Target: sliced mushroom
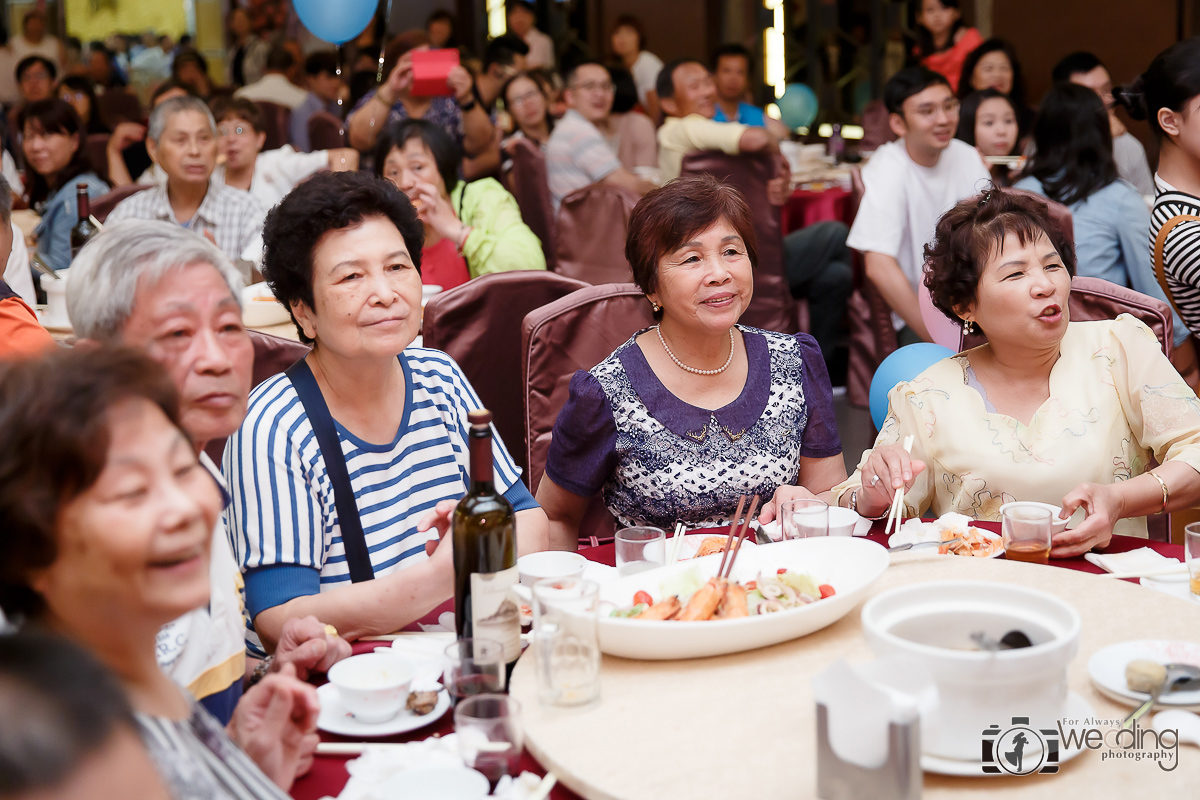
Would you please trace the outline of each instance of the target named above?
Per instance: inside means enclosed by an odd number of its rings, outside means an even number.
[[[757,587],[764,597],[770,600],[781,597],[784,593],[785,587],[777,581],[769,581],[765,583],[759,583]]]

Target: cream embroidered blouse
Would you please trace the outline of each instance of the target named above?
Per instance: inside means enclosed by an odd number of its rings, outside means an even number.
[[[1150,329],[1127,314],[1114,320],[1070,323],[1061,344],[1061,356],[1049,375],[1050,395],[1027,425],[990,409],[981,392],[968,384],[970,351],[937,363],[910,382],[899,383],[889,394],[889,412],[874,446],[894,444],[913,434],[912,456],[928,465],[905,496],[905,517],[954,511],[982,520],[999,521],[1001,504],[1019,499],[1061,504],[1063,496],[1083,482],[1108,483],[1136,477],[1148,469],[1152,461],[1180,460],[1200,472],[1200,401],[1172,367]],[[1118,520],[1114,534],[1146,537],[1145,517]],[[834,501],[861,484],[861,468],[872,451],[866,451],[853,475],[833,490]]]

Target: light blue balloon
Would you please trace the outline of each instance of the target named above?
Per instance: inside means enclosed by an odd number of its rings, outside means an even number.
[[[794,83],[788,85],[782,97],[776,101],[783,122],[791,129],[810,127],[816,119],[819,108],[818,100],[814,91],[805,84]]]
[[[872,379],[869,394],[869,403],[871,416],[876,428],[881,428],[888,412],[888,394],[898,383],[911,380],[940,360],[955,355],[954,351],[949,348],[932,343],[918,343],[899,348],[885,358],[876,371]]]
[[[312,34],[321,39],[339,45],[353,39],[363,32],[374,16],[377,6],[375,0],[293,0],[293,6],[300,20]]]

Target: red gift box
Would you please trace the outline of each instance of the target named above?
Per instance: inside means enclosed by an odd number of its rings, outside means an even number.
[[[411,93],[418,96],[452,95],[453,91],[447,82],[451,70],[459,65],[459,52],[455,49],[438,49],[414,52],[412,56],[413,82]]]

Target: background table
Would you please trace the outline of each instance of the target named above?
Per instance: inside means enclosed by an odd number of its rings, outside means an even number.
[[[591,710],[548,712],[541,710],[534,691],[531,659],[523,658],[514,674],[514,693],[520,692],[526,720],[532,734],[541,740],[547,735],[544,730],[547,718],[578,722],[593,713],[609,709],[608,715],[629,715],[629,719],[618,724],[619,731],[580,732],[577,728],[567,734],[576,749],[628,753],[629,757],[613,754],[613,760],[602,764],[598,769],[616,774],[626,772],[625,765],[652,741],[652,751],[659,752],[664,744],[664,727],[688,742],[727,741],[725,733],[714,728],[712,718],[690,726],[681,726],[674,718],[674,708],[660,719],[642,716],[640,710],[629,708],[629,699],[620,687],[628,679],[638,684],[636,676],[661,674],[666,684],[673,684],[675,675],[688,686],[689,698],[674,698],[684,707],[694,703],[708,704],[711,698],[730,689],[751,709],[775,704],[764,700],[777,691],[786,692],[789,709],[800,696],[808,699],[807,746],[799,742],[785,760],[800,762],[807,771],[815,769],[812,733],[814,711],[807,679],[798,677],[779,688],[759,680],[760,665],[771,665],[781,656],[786,661],[791,647],[805,652],[817,638],[830,635],[832,628],[783,645],[715,659],[704,659],[676,662],[645,662],[605,657],[602,672],[603,691],[600,705]],[[291,794],[295,800],[316,800],[324,796],[336,796],[349,778],[344,765],[351,757],[317,756],[310,772],[294,784]],[[681,758],[702,774],[713,776],[714,796],[727,798],[735,788],[739,790],[744,786],[741,767],[727,777],[707,772],[707,765],[685,753]],[[1169,557],[1183,558],[1182,546],[1127,537],[1115,537],[1106,552],[1115,554],[1147,545]],[[718,665],[731,659],[736,660],[730,670],[741,676],[737,686],[727,686],[724,678],[707,685],[707,677],[701,685],[689,676],[709,665]],[[443,735],[453,732],[452,711],[436,723],[407,735],[383,738],[377,741],[404,742],[421,740],[433,735]],[[579,797],[571,788],[583,790],[583,785],[557,767],[552,767],[561,781],[551,794],[553,800],[574,800]],[[1176,604],[1175,608],[1184,602],[1139,586],[1129,586],[1127,590],[1151,603]],[[581,550],[582,554],[596,562],[614,565],[614,547],[610,544]],[[1051,566],[1081,572],[1100,572],[1099,568],[1081,558],[1052,560]],[[584,793],[587,798],[636,797],[674,798],[692,794],[665,790],[659,785],[660,794],[650,793],[623,795]],[[1046,582],[1046,577],[1067,574],[1041,566],[1014,564]],[[528,750],[523,756],[520,768],[542,775],[546,771]],[[833,628],[843,630],[849,627],[857,632],[859,612],[857,608]],[[841,654],[827,653],[818,659],[808,661],[815,673]],[[1086,683],[1086,658],[1080,653],[1073,666],[1072,683],[1074,689],[1076,671],[1081,669]],[[571,761],[555,762],[556,755],[535,744],[530,750],[541,756],[549,756],[552,764],[572,765]],[[432,622],[444,611],[453,610],[453,603],[449,602],[429,614],[424,621]],[[359,642],[354,645],[355,653],[370,652],[380,642]],[[807,795],[798,795],[793,787],[779,797],[815,796],[815,776]],[[1191,630],[1187,635],[1193,638],[1200,629],[1200,607],[1197,607]],[[883,544],[882,522],[875,524],[870,538]],[[1194,768],[1200,764],[1200,756],[1185,750],[1181,755],[1181,763],[1191,754]],[[346,738],[321,732],[322,741],[351,741]],[[776,723],[794,730],[799,721],[781,718]],[[753,743],[746,741],[736,746],[739,752],[754,750]],[[998,523],[978,523],[985,529],[998,530]],[[885,580],[895,571],[898,575],[902,565],[895,565],[885,575]],[[979,778],[966,784],[973,790],[980,789]],[[942,780],[927,776],[927,788]],[[1085,637],[1096,634],[1085,621]],[[1096,586],[1096,581],[1081,577],[1088,585]],[[957,561],[974,562],[979,560],[954,557]],[[1018,780],[1036,782],[1040,778],[1024,778]],[[860,653],[859,661],[868,657],[870,653]],[[1079,760],[1090,758],[1086,753]],[[1089,694],[1081,693],[1091,701]]]

